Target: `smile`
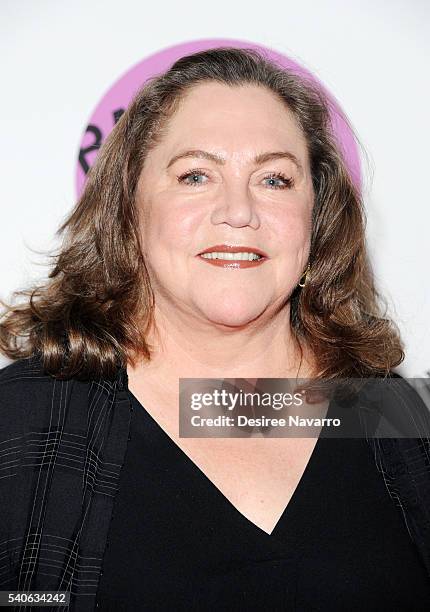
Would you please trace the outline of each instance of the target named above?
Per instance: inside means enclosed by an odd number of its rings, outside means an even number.
[[[240,269],[261,266],[267,259],[267,258],[256,253],[248,252],[240,252],[236,253],[228,252],[212,252],[208,253],[201,253],[198,257],[210,265],[226,268]]]

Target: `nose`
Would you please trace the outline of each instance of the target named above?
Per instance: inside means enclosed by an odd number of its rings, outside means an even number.
[[[255,205],[255,201],[247,186],[242,183],[232,184],[224,184],[222,191],[211,215],[211,219],[214,224],[226,223],[234,227],[239,227],[250,226],[256,230],[259,226],[260,222]]]

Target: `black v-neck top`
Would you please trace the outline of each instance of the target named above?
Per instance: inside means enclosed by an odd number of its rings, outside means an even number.
[[[359,611],[430,610],[430,580],[403,521],[401,508],[395,506],[376,467],[365,439],[319,438],[303,475],[287,507],[270,536],[243,516],[164,431],[129,390],[133,409],[130,436],[112,516],[97,597],[97,608],[101,610],[194,611],[217,610]]]

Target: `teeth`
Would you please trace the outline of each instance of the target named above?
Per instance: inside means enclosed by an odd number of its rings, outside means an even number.
[[[238,260],[251,261],[261,259],[261,256],[255,253],[242,252],[238,253],[224,252],[214,252],[210,253],[205,253],[201,255],[203,258],[212,259],[234,260]]]

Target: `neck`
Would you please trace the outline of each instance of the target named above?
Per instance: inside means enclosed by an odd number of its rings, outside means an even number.
[[[178,378],[291,378],[312,376],[312,361],[309,357],[309,353],[304,349],[302,359],[299,347],[290,326],[290,304],[288,303],[275,315],[268,320],[260,318],[241,327],[230,327],[214,324],[203,319],[191,319],[178,309],[167,313],[156,307],[154,315],[154,325],[148,337],[149,346],[153,347],[150,361],[136,361],[134,367],[128,366],[131,376],[163,381],[163,389],[177,389]]]

